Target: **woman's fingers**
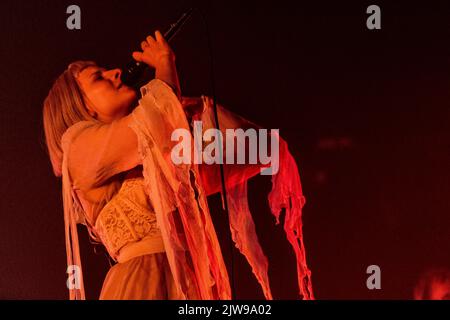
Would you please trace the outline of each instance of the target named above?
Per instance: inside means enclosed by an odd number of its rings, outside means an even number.
[[[153,37],[149,35],[150,36],[147,36],[146,40],[149,45],[151,45],[155,43],[156,42],[154,38]]]
[[[143,62],[152,67],[156,69],[162,60],[163,59],[167,59],[167,57],[174,58],[174,55],[170,47],[159,30],[157,30],[154,37],[150,35],[146,37],[146,39],[140,43],[141,48],[143,52],[136,51],[131,54],[136,61]]]
[[[136,51],[132,53],[132,57],[137,61],[141,62],[143,61],[142,58],[143,53],[141,52]]]
[[[163,36],[159,30],[156,30],[155,33],[155,37],[156,41],[160,42],[161,43],[166,44],[166,41]]]
[[[141,42],[141,46],[142,50],[145,50],[146,47],[153,46],[153,45],[158,43],[166,45],[167,43],[163,36],[159,30],[158,30],[156,31],[155,32],[155,37],[150,36],[152,35],[147,36],[146,40]]]
[[[146,42],[148,41],[142,41],[141,44],[141,49],[144,50],[146,50],[144,49],[150,45]]]

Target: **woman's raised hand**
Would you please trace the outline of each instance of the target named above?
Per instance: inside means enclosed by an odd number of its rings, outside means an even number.
[[[167,42],[164,38],[162,34],[157,29],[153,38],[150,34],[145,40],[141,42],[141,47],[142,51],[137,51],[133,52],[132,56],[136,61],[143,62],[152,67],[156,69],[161,65],[165,64],[169,61],[173,62],[175,59],[175,55]]]
[[[133,52],[133,58],[137,61],[145,63],[151,67],[155,68],[155,78],[166,82],[173,90],[179,99],[181,98],[181,92],[175,61],[175,55],[167,42],[159,31],[155,31],[155,37],[149,36],[141,44],[142,52],[137,51]]]

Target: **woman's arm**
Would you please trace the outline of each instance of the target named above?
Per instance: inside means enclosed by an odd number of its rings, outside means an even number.
[[[105,182],[113,176],[121,172],[127,171],[142,163],[138,151],[138,144],[137,137],[133,130],[128,126],[132,118],[131,114],[108,124],[93,123],[85,127],[77,136],[73,138],[70,144],[69,149],[68,161],[69,171],[72,177],[74,185],[78,188],[85,191],[102,186]]]

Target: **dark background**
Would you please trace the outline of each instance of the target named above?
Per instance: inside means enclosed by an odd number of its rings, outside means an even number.
[[[417,279],[424,271],[437,266],[450,267],[449,244],[450,184],[450,106],[450,6],[447,1],[393,1],[389,3],[362,1],[268,2],[201,1],[199,5],[208,17],[213,44],[216,87],[218,101],[237,113],[267,128],[279,128],[299,164],[307,204],[304,209],[304,234],[309,266],[312,270],[315,295],[320,299],[410,299]],[[1,1],[0,8],[0,133],[1,156],[0,178],[0,299],[67,299],[64,230],[60,180],[54,177],[45,148],[42,129],[42,103],[54,79],[75,59],[94,60],[106,67],[121,66],[130,59],[131,53],[145,36],[158,28],[163,29],[180,15],[187,2],[173,1]],[[269,273],[274,299],[298,299],[295,258],[281,225],[275,226],[265,198],[271,187],[268,177],[255,177],[249,185],[250,203],[261,244],[269,260]],[[201,15],[195,14],[173,43],[184,95],[210,94],[209,58]],[[95,254],[84,227],[79,227],[87,298],[97,300],[109,263],[101,248]],[[237,299],[262,299],[263,295],[244,258],[234,249],[234,269]],[[211,198],[211,210],[227,264],[231,268],[229,234],[217,195]],[[66,28],[66,7],[72,4],[81,6],[82,30],[72,31]],[[366,7],[378,3],[382,12],[382,30],[366,29]],[[381,290],[368,290],[366,269],[371,263],[381,267]]]

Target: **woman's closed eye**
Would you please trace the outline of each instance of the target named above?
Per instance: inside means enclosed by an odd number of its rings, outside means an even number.
[[[96,75],[94,77],[94,81],[98,81],[103,79],[102,74],[101,76],[101,72],[96,72]]]
[[[96,71],[91,74],[91,78],[92,78],[94,82],[101,80],[103,80],[104,79],[102,75],[102,70],[98,70]]]

